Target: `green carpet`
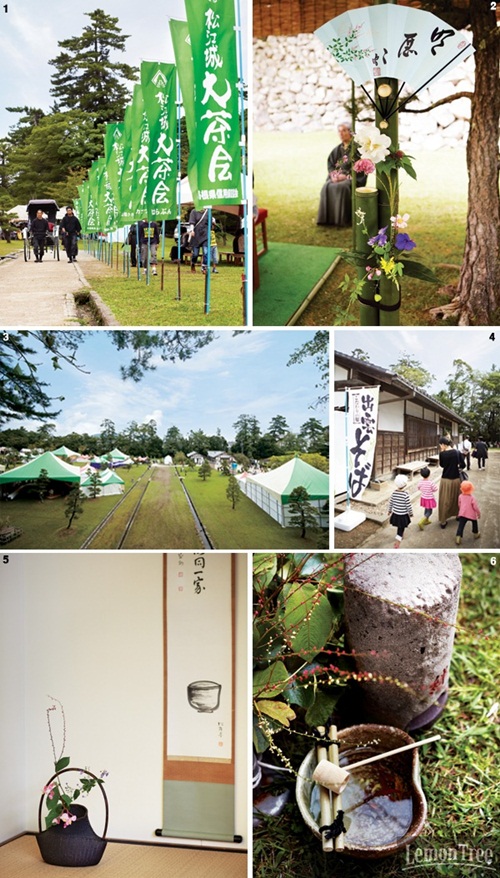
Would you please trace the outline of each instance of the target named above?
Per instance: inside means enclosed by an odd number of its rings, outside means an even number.
[[[285,326],[312,289],[331,265],[340,252],[341,248],[334,248],[271,242],[267,253],[259,259],[260,287],[254,292],[253,311],[253,325]]]

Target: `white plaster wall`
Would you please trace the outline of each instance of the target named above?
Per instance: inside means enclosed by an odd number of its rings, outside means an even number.
[[[24,831],[26,827],[25,805],[26,793],[25,751],[24,740],[25,717],[24,680],[24,628],[23,624],[24,584],[22,571],[22,557],[1,553],[0,558],[0,764],[0,843]],[[4,557],[9,559],[7,564],[2,561]]]
[[[400,432],[404,431],[404,400],[397,400],[390,403],[385,403],[379,406],[378,429],[387,431]]]
[[[162,822],[163,684],[163,590],[162,557],[160,553],[103,554],[37,553],[24,555],[25,614],[24,618],[25,730],[24,749],[26,784],[26,829],[36,830],[36,815],[41,788],[51,775],[52,757],[46,722],[47,694],[58,697],[64,704],[67,722],[67,752],[73,764],[98,772],[104,768],[110,773],[105,785],[110,803],[109,837],[151,841]],[[237,669],[236,744],[238,759],[236,833],[247,839],[247,741],[246,554],[237,561],[237,628],[238,648]],[[99,793],[93,792],[92,822],[100,832]],[[18,611],[16,628],[23,630]]]
[[[345,492],[347,488],[346,471],[346,462],[345,437],[346,431],[345,416],[345,412],[333,411],[333,423],[334,427],[333,436],[333,460],[334,496],[338,495]],[[345,391],[336,391],[334,394],[334,407],[345,405]]]
[[[414,403],[410,400],[407,400],[407,414],[408,414],[421,419],[423,418],[423,409],[422,405]]]

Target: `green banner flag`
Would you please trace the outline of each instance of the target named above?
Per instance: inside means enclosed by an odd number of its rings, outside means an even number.
[[[98,209],[99,197],[99,192],[97,170],[97,162],[93,162],[88,177],[88,191],[87,214],[87,232],[92,233],[100,231],[99,211]]]
[[[169,219],[177,216],[176,199],[177,166],[176,115],[176,71],[174,65],[158,62],[141,62],[141,81],[145,111],[149,127],[149,167],[146,198],[148,219]]]
[[[195,85],[194,103],[196,120],[196,154],[198,177],[198,207],[220,204],[238,204],[242,202],[239,103],[234,0],[185,0],[188,25],[191,40]]]
[[[123,170],[120,183],[120,195],[121,223],[131,223],[141,219],[147,215],[146,200],[146,195],[149,164],[149,128],[145,111],[141,84],[135,84],[132,103],[126,108],[124,120],[124,159]]]
[[[195,204],[198,203],[197,168],[196,163],[196,121],[194,103],[194,70],[189,32],[187,22],[170,19],[169,23],[181,93],[183,102],[187,133],[189,144],[189,151],[187,167],[188,179]]]
[[[83,233],[87,233],[88,215],[89,186],[88,181],[84,181],[78,186],[80,211],[78,215],[82,228]]]
[[[124,160],[124,123],[107,124],[104,136],[104,151],[107,173],[117,211],[119,214],[120,206],[120,182],[123,170]]]

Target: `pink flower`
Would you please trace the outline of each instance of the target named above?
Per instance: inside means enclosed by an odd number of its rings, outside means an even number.
[[[406,212],[403,216],[399,215],[389,217],[394,228],[399,230],[403,229],[407,227],[410,216]]]
[[[366,158],[362,158],[355,162],[353,167],[356,172],[369,174],[375,172],[375,165],[370,159]]]
[[[52,799],[54,794],[54,790],[56,786],[55,782],[51,782],[43,788],[43,794],[47,795],[49,799]]]
[[[64,828],[68,828],[68,826],[73,822],[77,820],[76,815],[72,815],[66,812],[61,815],[60,819],[64,824]]]

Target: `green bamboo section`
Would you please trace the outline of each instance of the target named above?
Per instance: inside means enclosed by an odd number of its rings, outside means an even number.
[[[355,211],[353,217],[353,226],[355,238],[355,250],[366,254],[367,258],[372,254],[372,249],[367,240],[378,233],[378,189],[367,187],[361,187],[355,189]],[[378,312],[374,297],[377,292],[377,282],[364,279],[361,297],[374,305],[365,304],[360,301],[360,326],[373,326],[378,325]],[[364,278],[366,274],[365,266],[357,266],[358,279]],[[360,224],[356,215],[356,210],[360,210],[364,213],[364,226]],[[368,236],[362,231],[365,225],[368,232]]]

